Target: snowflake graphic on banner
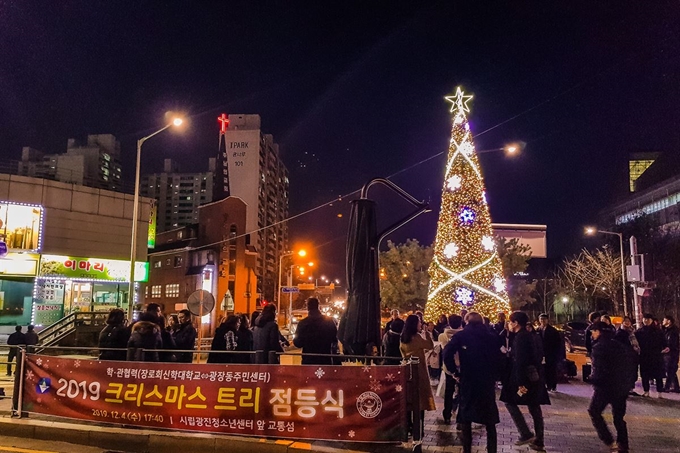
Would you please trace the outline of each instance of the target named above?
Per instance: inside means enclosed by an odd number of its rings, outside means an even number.
[[[348,435],[350,438],[354,438],[356,434],[354,430],[350,430],[348,433]]]
[[[429,268],[430,281],[425,312],[425,321],[436,322],[440,316],[456,312],[463,308],[472,309],[495,321],[499,312],[509,312],[510,308],[504,281],[495,280],[502,274],[501,261],[495,245],[491,220],[483,176],[467,115],[470,110],[469,104],[473,96],[466,94],[458,87],[454,94],[445,98],[451,103],[452,125],[446,164],[444,170],[441,208],[437,225],[437,231],[434,247],[434,255]]]
[[[325,375],[324,369],[318,368],[315,372],[314,374],[320,379]]]

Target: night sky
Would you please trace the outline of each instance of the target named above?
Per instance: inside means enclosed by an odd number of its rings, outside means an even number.
[[[582,226],[595,220],[599,210],[626,191],[627,153],[637,150],[680,151],[680,6],[677,1],[615,2],[571,1],[484,2],[478,1],[407,2],[323,1],[214,2],[164,1],[0,1],[0,158],[19,161],[23,145],[49,152],[65,152],[67,138],[110,132],[122,141],[125,180],[134,178],[135,140],[164,125],[164,112],[175,109],[190,114],[190,126],[183,134],[165,133],[145,143],[141,172],[161,171],[163,157],[177,160],[185,171],[206,170],[208,157],[217,155],[219,113],[260,113],[264,132],[273,134],[291,174],[291,214],[297,214],[358,189],[372,177],[389,177],[419,199],[429,200],[435,209],[389,237],[399,243],[412,236],[430,244],[434,238],[446,154],[418,163],[447,150],[451,124],[445,97],[459,84],[472,95],[470,120],[478,150],[497,148],[514,139],[528,143],[522,155],[511,159],[498,152],[481,156],[493,222],[548,224],[549,255],[556,258],[589,243],[581,237]],[[291,221],[291,237],[316,245],[321,273],[344,278],[344,248],[350,197]],[[374,190],[383,226],[404,214],[409,208],[383,190]]]

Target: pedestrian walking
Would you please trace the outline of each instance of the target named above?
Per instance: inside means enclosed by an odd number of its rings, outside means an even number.
[[[308,316],[299,323],[294,340],[294,345],[302,349],[302,364],[322,364],[331,365],[333,362],[331,356],[307,356],[303,354],[331,354],[337,343],[337,329],[335,324],[331,318],[322,314],[319,309],[319,302],[317,298],[309,298],[307,304]]]
[[[195,348],[195,343],[197,335],[197,331],[192,322],[192,316],[190,310],[184,309],[178,312],[179,325],[173,336],[174,341],[177,349],[187,351],[185,352],[176,353],[177,361],[183,363],[192,363],[193,359],[193,354],[192,352]]]
[[[539,317],[540,326],[538,332],[542,340],[542,347],[545,360],[544,367],[544,371],[547,390],[553,393],[557,388],[557,379],[558,365],[560,361],[564,356],[564,344],[559,333],[549,322],[549,318],[547,314],[543,313]]]
[[[22,326],[15,326],[15,332],[9,335],[7,341],[7,345],[11,347],[9,347],[7,363],[7,376],[12,376],[12,366],[15,359],[18,355],[18,345],[26,345],[25,334],[21,331],[23,330]]]
[[[125,312],[121,309],[114,309],[109,312],[106,323],[106,327],[99,333],[98,346],[100,349],[99,360],[114,360],[125,361],[127,357],[127,347],[131,332],[126,325],[126,321]]]
[[[624,419],[626,411],[626,402],[629,390],[634,383],[636,379],[631,372],[635,365],[634,351],[620,342],[614,340],[614,334],[610,327],[601,321],[593,324],[591,328],[591,336],[596,342],[593,346],[591,358],[592,362],[592,370],[590,380],[594,389],[588,412],[599,439],[607,445],[612,452],[628,452],[628,435],[626,423]],[[614,425],[618,436],[615,441],[602,415],[607,405],[611,405]]]
[[[663,390],[663,351],[666,347],[664,334],[654,323],[653,315],[647,313],[643,315],[643,326],[636,331],[635,335],[640,347],[640,374],[642,382],[644,397],[649,397],[650,384],[650,380],[655,380],[658,397],[661,398]]]
[[[391,358],[383,360],[385,365],[399,365],[402,358],[400,348],[400,338],[404,325],[404,321],[398,318],[391,321],[389,330],[384,334],[382,339],[383,355]]]
[[[541,353],[537,349],[536,337],[527,330],[529,319],[526,313],[517,311],[510,314],[509,329],[516,334],[513,341],[511,350],[512,366],[507,385],[503,385],[500,398],[505,404],[519,432],[520,436],[515,445],[528,445],[533,450],[541,452],[545,451],[544,444],[544,423],[541,405],[549,405],[550,401],[541,372]],[[534,423],[534,433],[531,432],[522,413],[519,408],[520,404],[527,406]]]
[[[422,321],[416,314],[407,316],[400,339],[400,350],[403,358],[407,358],[414,357],[418,358],[418,370],[419,400],[421,411],[420,415],[421,433],[424,433],[424,419],[425,411],[431,411],[436,410],[434,399],[428,376],[427,366],[425,360],[425,351],[433,348],[433,341],[428,331],[423,331],[421,337]],[[412,432],[413,425],[416,420],[410,420],[409,425],[409,432]]]
[[[445,378],[443,400],[444,398],[444,407],[442,415],[445,423],[450,424],[453,412],[458,408],[458,396],[456,396],[457,382],[455,378],[458,371],[458,359],[454,354],[454,360],[447,366],[445,360],[442,369],[442,374]],[[438,339],[443,350],[442,357],[448,344],[454,335],[462,331],[462,318],[457,315],[450,315],[448,319],[448,326],[444,328],[443,333],[439,335]]]
[[[668,392],[680,393],[680,387],[677,374],[678,370],[678,363],[680,359],[680,343],[679,330],[675,323],[674,318],[670,315],[666,315],[662,322],[666,345],[664,360],[666,379],[664,390]]]
[[[472,453],[472,423],[478,423],[486,426],[487,440],[487,453],[497,453],[497,438],[496,425],[500,422],[498,410],[495,400],[495,384],[498,377],[502,356],[498,346],[496,335],[491,333],[485,325],[482,316],[475,312],[470,312],[467,316],[468,322],[464,329],[451,337],[444,350],[444,362],[447,369],[456,369],[455,357],[458,356],[459,362],[457,375],[460,389],[458,409],[456,419],[462,430],[463,453]]]

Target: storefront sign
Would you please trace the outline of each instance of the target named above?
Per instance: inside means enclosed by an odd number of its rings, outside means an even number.
[[[43,255],[40,264],[39,276],[52,278],[59,277],[69,279],[75,279],[99,281],[112,281],[125,282],[129,281],[130,267],[129,261],[99,259],[95,258],[74,257],[51,255]],[[135,262],[135,281],[140,282],[146,282],[148,279],[148,262]]]
[[[320,439],[340,441],[397,442],[404,438],[406,427],[406,379],[409,366],[321,366],[243,365],[216,366],[210,365],[137,362],[94,361],[35,355],[28,355],[27,359],[22,410],[83,420],[178,430],[212,432],[270,437]]]
[[[9,252],[4,257],[0,257],[0,275],[7,276],[33,277],[37,275],[40,258],[39,254]]]
[[[156,200],[152,200],[150,204],[149,224],[148,231],[148,245],[147,243],[148,248],[155,248],[156,241],[157,225],[157,205]]]
[[[42,206],[38,205],[24,204],[2,201],[0,204],[0,241],[5,243],[9,251],[30,251],[37,252],[41,247],[43,212]]]

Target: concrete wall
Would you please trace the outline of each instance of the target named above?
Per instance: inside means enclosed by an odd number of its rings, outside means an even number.
[[[88,257],[129,260],[130,252],[133,203],[133,195],[37,178],[0,174],[0,200],[43,205],[45,209],[44,216],[42,253]],[[147,238],[151,199],[140,198],[136,257],[137,261],[147,261]]]

